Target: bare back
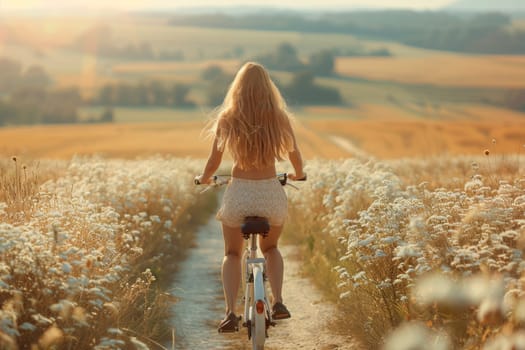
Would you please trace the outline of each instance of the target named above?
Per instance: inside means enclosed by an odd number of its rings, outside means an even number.
[[[242,169],[235,164],[234,164],[232,168],[232,176],[238,178],[258,180],[261,179],[266,179],[271,178],[276,176],[276,170],[275,166],[271,166],[260,169],[253,168],[249,169]]]

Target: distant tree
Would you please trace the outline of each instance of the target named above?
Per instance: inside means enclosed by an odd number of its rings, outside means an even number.
[[[309,62],[309,69],[316,74],[321,75],[332,75],[334,71],[335,63],[335,56],[332,50],[321,50],[323,51],[316,52],[310,55]]]
[[[304,71],[295,74],[292,79],[291,83],[283,88],[284,94],[291,104],[306,105],[323,105],[342,104],[342,99],[339,90],[324,86],[319,85],[314,83],[314,76],[312,72],[308,71]]]
[[[118,83],[117,86],[117,102],[119,105],[130,106],[137,106],[141,105],[141,97],[139,89],[135,86],[131,84],[127,83]]]
[[[105,108],[100,118],[100,122],[113,122],[114,120],[114,113],[113,108],[108,107],[106,108]]]
[[[116,88],[114,85],[106,84],[100,90],[98,94],[98,98],[95,100],[99,103],[106,106],[113,106],[117,104],[117,97]]]
[[[304,68],[304,64],[300,60],[298,57],[297,51],[295,47],[289,43],[282,43],[277,47],[275,55],[275,64],[279,67],[284,70],[291,71],[295,71],[300,70]]]
[[[151,105],[164,106],[180,105],[189,106],[194,104],[190,101],[185,99],[191,87],[184,84],[176,84],[170,87],[160,81],[153,80],[148,82],[142,82],[135,84],[125,83],[111,84],[107,84],[100,89],[97,97],[92,103],[108,107],[119,106],[153,106]]]
[[[144,82],[141,82],[134,86],[133,87],[135,91],[134,94],[136,100],[134,102],[133,100],[133,105],[140,106],[155,104],[155,97],[154,93],[151,88],[151,86]]]
[[[310,16],[286,13],[274,13],[267,15],[252,14],[229,16],[220,14],[200,15],[181,15],[175,17],[169,22],[174,25],[195,25],[199,26],[274,31],[279,30],[297,32],[341,33],[373,39],[395,41],[414,46],[433,49],[472,52],[508,54],[524,54],[523,41],[516,40],[510,27],[514,14],[510,15],[496,12],[477,14],[461,14],[445,11],[381,10],[376,11],[339,11]],[[298,71],[304,68],[293,59],[294,55],[290,47],[283,46],[276,52],[259,56],[258,60],[271,69]],[[490,39],[490,46],[484,38],[489,36],[498,37],[498,42]],[[470,45],[474,42],[483,42],[483,44]]]
[[[165,87],[161,82],[157,81],[151,81],[148,88],[150,96],[151,96],[151,100],[149,104],[164,106],[168,105],[169,99],[168,93],[166,88]],[[138,97],[139,99],[140,101],[140,97]],[[140,96],[140,94],[137,95]]]
[[[4,57],[0,57],[0,93],[9,93],[18,88],[21,76],[22,76],[22,65],[20,62]]]
[[[77,88],[72,88],[50,91],[40,87],[32,86],[27,86],[20,88],[13,92],[4,106],[4,112],[9,123],[18,124],[53,123],[74,123],[78,121],[78,117],[77,112],[83,101]]]
[[[206,102],[208,106],[216,106],[221,105],[225,97],[228,87],[233,79],[233,77],[225,74],[215,79],[209,83],[207,91],[207,98]]]
[[[42,110],[47,98],[47,93],[45,89],[38,87],[19,87],[6,100],[6,115],[8,123],[17,124],[32,124],[41,122]]]
[[[5,125],[8,124],[9,119],[11,114],[12,114],[10,106],[6,103],[0,101],[0,127]]]
[[[213,64],[205,68],[201,74],[201,77],[203,80],[210,81],[220,78],[225,75],[225,73],[223,69],[218,65]]]
[[[230,74],[226,73],[220,66],[216,65],[211,65],[206,68],[201,74],[202,79],[207,82],[206,95],[206,104],[209,106],[216,106],[222,103],[226,93],[227,89],[233,78]]]
[[[229,80],[227,80],[223,77],[210,81],[207,91],[207,95],[206,102],[208,106],[216,106],[221,105],[223,101],[228,88]]]
[[[188,100],[187,97],[188,93],[190,92],[191,88],[190,86],[186,84],[179,83],[172,86],[172,95],[173,105],[180,107],[187,107],[194,106],[194,103]]]
[[[51,82],[51,78],[44,68],[38,65],[32,65],[24,72],[22,77],[23,85],[27,86],[31,86],[40,87],[44,88],[49,86]]]
[[[43,104],[47,97],[47,92],[44,88],[36,86],[25,86],[27,87],[22,87],[13,92],[10,97],[10,101],[15,101],[19,105],[36,105]]]
[[[274,52],[267,53],[267,54],[256,57],[255,60],[265,65],[268,69],[288,71],[295,72],[303,70],[305,67],[304,63],[299,59],[296,48],[289,43],[285,42],[278,45]]]
[[[508,26],[513,22],[510,16],[499,12],[485,12],[478,14],[468,21],[467,24],[468,26],[477,27],[491,27],[500,28]]]
[[[77,88],[68,88],[51,92],[47,94],[45,102],[41,108],[41,121],[45,123],[76,123],[78,120],[78,109],[83,103],[80,93]]]

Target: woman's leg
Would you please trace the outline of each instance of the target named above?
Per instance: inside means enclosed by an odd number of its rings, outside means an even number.
[[[221,272],[226,308],[226,315],[230,312],[235,313],[235,308],[241,275],[241,261],[244,239],[239,228],[228,227],[223,224],[222,228],[224,240],[224,249],[225,249]]]
[[[282,231],[283,226],[271,226],[268,236],[264,238],[260,235],[259,242],[261,250],[266,260],[267,275],[269,280],[274,300],[273,301],[274,303],[278,302],[282,302],[282,290],[284,266],[282,257],[278,247],[278,241]]]

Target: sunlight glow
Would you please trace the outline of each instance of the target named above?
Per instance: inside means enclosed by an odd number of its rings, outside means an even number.
[[[312,9],[321,8],[333,9],[334,8],[401,8],[424,9],[437,9],[452,2],[452,0],[428,0],[423,2],[411,0],[375,0],[372,2],[365,0],[357,0],[350,2],[347,0],[304,0],[300,2],[290,0],[286,1],[272,0],[250,2],[248,6],[245,1],[235,0],[179,0],[175,1],[163,0],[119,0],[109,2],[105,0],[55,0],[51,1],[41,0],[5,0],[0,2],[0,10],[9,11],[49,11],[72,10],[93,11],[116,10],[122,11],[133,10],[194,8],[203,7],[213,7],[213,8],[234,6],[251,7],[255,7],[260,6],[264,7],[293,8],[308,8]]]

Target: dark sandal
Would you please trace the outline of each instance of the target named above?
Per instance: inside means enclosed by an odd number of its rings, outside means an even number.
[[[285,305],[279,302],[275,303],[272,309],[272,319],[276,319],[277,320],[290,318],[291,316],[290,312],[288,310]]]
[[[239,330],[238,325],[240,318],[236,316],[233,312],[230,312],[220,323],[218,327],[218,332],[221,333],[228,333],[235,332]]]

